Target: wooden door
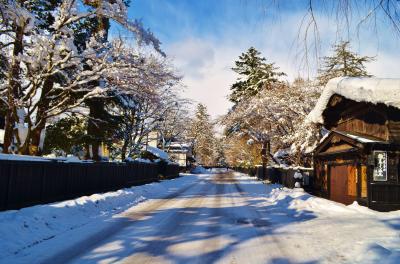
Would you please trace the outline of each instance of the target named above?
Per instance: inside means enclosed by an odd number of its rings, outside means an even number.
[[[353,165],[337,165],[330,167],[330,198],[331,200],[346,204],[350,204],[354,202],[357,198],[357,167]]]
[[[368,193],[367,192],[367,186],[368,182],[367,177],[367,166],[363,165],[361,167],[361,198],[367,198]]]

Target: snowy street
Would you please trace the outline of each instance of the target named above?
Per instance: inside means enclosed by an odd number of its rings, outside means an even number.
[[[385,263],[398,263],[400,254],[400,212],[378,213],[355,204],[347,206],[312,196],[302,191],[282,188],[278,185],[268,185],[240,173],[224,173],[188,175],[175,180],[135,187],[118,192],[79,198],[75,200],[0,213],[0,234],[2,238],[0,245],[3,251],[0,255],[0,263],[351,263],[373,263],[377,261]],[[131,206],[119,209],[118,204],[126,204],[131,199]],[[27,234],[36,241],[21,241]],[[15,231],[21,235],[16,238]],[[130,196],[132,191],[137,196]]]
[[[113,263],[154,264],[354,264],[400,264],[400,0],[340,1],[301,0],[294,1],[136,0],[79,0],[36,1],[4,0],[0,2],[0,264],[109,264]]]

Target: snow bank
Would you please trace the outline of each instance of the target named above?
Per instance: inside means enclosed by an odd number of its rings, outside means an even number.
[[[197,166],[189,172],[192,172],[190,173],[197,174],[205,174],[209,173],[209,171],[203,167],[201,166]]]
[[[359,102],[369,102],[375,104],[381,103],[398,108],[400,108],[400,79],[394,79],[372,78],[365,77],[361,78],[347,77],[338,77],[330,80],[326,85],[314,109],[309,114],[307,118],[310,121],[314,123],[323,123],[323,119],[322,114],[326,107],[331,97],[335,94],[337,94],[349,99]]]
[[[362,264],[369,263],[400,263],[400,239],[399,235],[400,225],[400,211],[386,212],[377,212],[356,203],[347,206],[343,204],[310,195],[302,189],[289,189],[277,184],[257,184],[253,178],[240,173],[236,173],[240,182],[240,186],[245,193],[251,194],[259,204],[251,204],[258,207],[260,211],[265,212],[263,220],[269,222],[274,237],[285,242],[279,245],[283,252],[290,252],[291,257],[296,256],[300,259],[292,262],[299,263],[358,263]]]
[[[191,175],[186,175],[185,177],[164,181],[160,183],[153,183],[141,186],[123,189],[113,192],[85,196],[72,200],[30,207],[19,210],[0,212],[0,263],[7,263],[8,256],[14,256],[45,241],[62,235],[67,232],[70,233],[76,231],[76,235],[82,237],[86,235],[90,235],[90,230],[98,230],[107,224],[107,220],[119,213],[138,203],[151,198],[159,198],[167,195],[194,182],[198,177]]]

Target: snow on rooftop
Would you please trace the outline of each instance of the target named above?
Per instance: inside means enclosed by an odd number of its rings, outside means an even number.
[[[361,78],[349,77],[339,77],[330,80],[326,85],[314,109],[309,114],[307,118],[310,121],[314,123],[323,123],[323,119],[322,114],[327,106],[330,99],[335,93],[348,99],[360,102],[369,102],[375,104],[381,103],[398,108],[400,108],[400,79],[393,79],[375,78],[365,77]]]
[[[158,148],[150,146],[147,146],[146,150],[154,155],[159,158],[164,160],[168,160],[169,158],[168,154],[162,150]]]
[[[339,131],[335,130],[335,132],[343,135],[353,139],[361,143],[385,143],[385,141],[376,139],[369,138],[358,135],[352,134],[347,132]]]
[[[175,142],[171,142],[169,145],[169,147],[177,147],[184,148],[188,148],[191,146],[187,143]]]

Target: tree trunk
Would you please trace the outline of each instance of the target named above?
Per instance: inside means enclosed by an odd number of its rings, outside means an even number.
[[[92,148],[92,153],[91,158],[96,161],[100,160],[99,152],[99,148],[103,139],[104,135],[104,131],[101,127],[99,120],[102,120],[103,116],[104,108],[104,102],[102,98],[92,98],[87,101],[87,106],[88,104],[90,110],[89,117],[87,133],[90,138],[90,144]],[[108,36],[109,23],[109,19],[102,16],[101,12],[97,13],[98,26],[95,32],[93,32],[96,37],[100,39],[103,43],[107,42]],[[100,10],[103,1],[91,1],[93,2],[86,1],[86,4],[90,5]],[[97,80],[95,85],[100,84]],[[88,152],[86,156],[91,156]]]
[[[3,153],[9,153],[9,147],[11,146],[14,133],[14,126],[17,120],[16,107],[14,100],[18,99],[21,92],[20,89],[20,84],[18,80],[20,71],[20,63],[18,59],[18,55],[23,52],[23,44],[24,27],[17,26],[15,30],[15,42],[13,48],[13,57],[9,74],[8,78],[7,103],[8,103],[6,116],[5,117],[5,130],[3,148]]]
[[[104,107],[104,103],[102,98],[93,98],[87,101],[90,110],[87,133],[90,139],[87,144],[91,145],[92,149],[92,154],[90,158],[96,161],[100,161],[99,150],[100,146],[104,136],[104,132],[102,128],[102,123]],[[90,157],[90,152],[89,155]]]
[[[123,162],[126,158],[126,154],[127,150],[128,142],[129,141],[125,140],[121,149],[121,159]]]
[[[40,144],[41,136],[42,132],[45,128],[47,120],[46,110],[47,110],[49,106],[48,93],[52,90],[54,83],[53,77],[51,76],[44,81],[41,96],[38,103],[38,109],[36,114],[36,118],[35,127],[31,134],[31,140],[29,149],[30,155],[34,155],[37,156],[41,155],[42,150],[40,148]]]

